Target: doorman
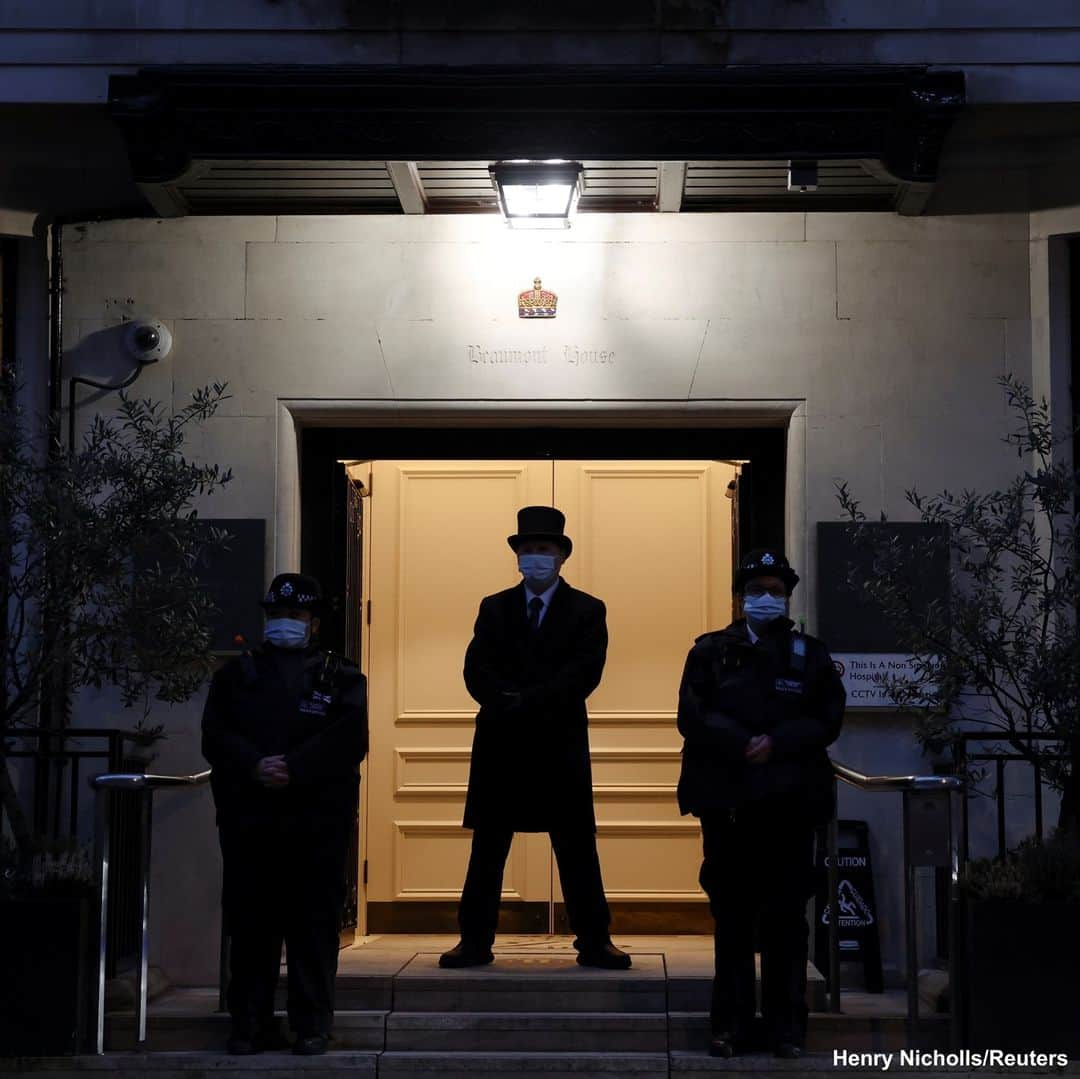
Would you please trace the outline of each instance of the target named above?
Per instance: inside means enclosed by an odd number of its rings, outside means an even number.
[[[596,845],[586,700],[600,682],[607,651],[606,609],[602,601],[569,585],[559,574],[573,543],[564,533],[565,516],[553,507],[533,506],[518,511],[518,532],[508,538],[524,580],[516,586],[483,599],[463,665],[466,687],[480,705],[472,750],[464,826],[473,830],[470,858],[459,909],[460,943],[439,959],[444,968],[492,963],[504,866],[516,831],[550,833],[580,965],[628,969],[631,957],[613,945],[609,936],[610,914],[604,893]]]

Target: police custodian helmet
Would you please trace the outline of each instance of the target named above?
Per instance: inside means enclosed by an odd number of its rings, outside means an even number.
[[[319,581],[310,575],[295,573],[284,573],[276,576],[271,583],[265,598],[260,601],[260,606],[268,610],[274,608],[290,608],[318,613],[322,605],[322,590]]]
[[[758,548],[746,554],[734,578],[733,585],[735,593],[741,593],[748,581],[756,577],[771,576],[780,579],[784,583],[789,596],[801,578],[791,568],[787,558],[778,549],[768,548]]]

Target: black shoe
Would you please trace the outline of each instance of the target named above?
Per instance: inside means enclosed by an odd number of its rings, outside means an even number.
[[[779,1041],[774,1048],[774,1056],[781,1059],[793,1060],[801,1058],[803,1051],[800,1045],[789,1041]]]
[[[310,1035],[301,1035],[296,1038],[292,1051],[295,1055],[312,1056],[326,1053],[329,1041],[329,1036],[325,1034],[314,1034]]]
[[[735,1057],[741,1048],[735,1035],[727,1030],[712,1035],[709,1046],[709,1055],[713,1057],[726,1058]]]
[[[490,947],[475,945],[462,939],[455,947],[441,955],[439,959],[439,966],[443,968],[460,968],[490,964],[495,959]]]
[[[579,965],[614,970],[620,970],[629,969],[632,965],[632,957],[609,941],[599,946],[583,947],[576,958]]]
[[[260,1052],[262,1047],[256,1036],[246,1029],[238,1029],[234,1027],[228,1039],[227,1046],[227,1052],[231,1055],[254,1055]]]

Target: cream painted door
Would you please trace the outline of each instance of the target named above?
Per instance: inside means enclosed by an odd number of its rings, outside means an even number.
[[[480,599],[519,581],[513,554],[506,542],[522,505],[551,503],[553,467],[551,461],[374,461],[370,501],[370,622],[367,655],[371,741],[367,765],[366,892],[369,932],[389,924],[404,925],[386,904],[457,901],[463,884],[471,833],[461,827],[476,706],[462,683],[463,660]],[[550,847],[546,836],[518,835],[504,877],[503,900],[548,903],[550,896]]]
[[[685,655],[695,635],[727,623],[731,609],[731,502],[724,496],[736,467],[715,462],[383,461],[372,464],[366,583],[371,604],[365,663],[369,679],[371,746],[366,766],[364,857],[368,866],[366,893],[369,932],[402,922],[389,914],[401,904],[456,902],[463,882],[470,836],[461,826],[475,709],[462,681],[462,663],[480,597],[514,584],[519,577],[506,539],[523,504],[554,504],[565,512],[575,551],[563,570],[567,581],[602,598],[607,605],[610,642],[604,680],[588,702],[600,855],[609,900],[642,908],[704,899],[697,885],[701,843],[695,818],[680,818],[675,800],[680,741],[675,726],[677,688]],[[518,835],[508,863],[502,899],[545,905],[553,898],[550,848],[546,836]]]
[[[696,635],[729,623],[732,607],[732,500],[724,497],[737,472],[733,464],[699,461],[559,461],[555,467],[555,504],[564,511],[575,548],[563,571],[566,580],[604,600],[608,610],[609,648],[603,680],[588,702],[598,845],[608,901],[627,905],[649,917],[651,907],[659,925],[678,925],[664,919],[663,906],[676,902],[703,901],[697,881],[702,856],[697,818],[680,816],[676,801],[681,741],[675,725],[678,686],[686,654]]]

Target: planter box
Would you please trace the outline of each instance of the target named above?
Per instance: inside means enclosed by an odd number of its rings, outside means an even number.
[[[0,953],[4,975],[0,980],[0,1055],[52,1055],[78,1053],[86,1034],[86,1007],[88,964],[88,931],[91,901],[87,898],[16,898],[0,901]]]
[[[966,900],[964,921],[966,966],[964,1004],[968,1048],[981,1049],[1064,1051],[1075,1057],[1080,1051],[1080,902],[1034,903],[999,900]]]

